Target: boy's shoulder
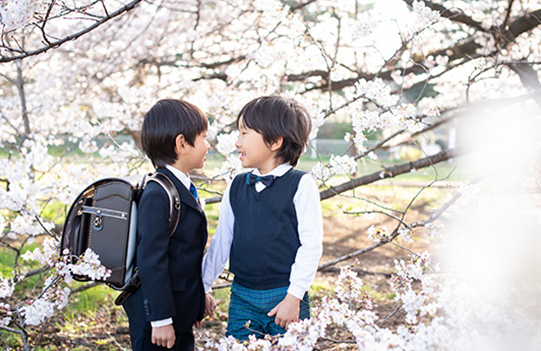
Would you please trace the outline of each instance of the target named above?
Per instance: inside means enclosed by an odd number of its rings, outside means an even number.
[[[300,177],[304,176],[305,174],[309,174],[305,171],[303,171],[293,168],[291,168],[288,172],[295,176]]]
[[[177,197],[181,200],[180,192],[177,186],[173,182],[172,184],[173,188],[169,188],[169,190],[165,190],[164,185],[159,184],[157,181],[147,181],[144,186],[144,190],[140,193],[140,197],[138,202],[139,206],[150,203],[154,205],[160,203],[169,204],[171,200],[171,196]]]

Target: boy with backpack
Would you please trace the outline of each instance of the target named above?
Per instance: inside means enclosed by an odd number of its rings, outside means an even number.
[[[141,134],[142,148],[159,173],[166,175],[174,184],[180,197],[182,209],[178,226],[171,236],[169,232],[170,204],[167,191],[155,182],[148,182],[138,204],[136,258],[141,286],[122,304],[129,318],[130,336],[133,350],[194,350],[194,338],[192,326],[199,323],[204,316],[206,299],[201,276],[201,264],[207,239],[207,221],[197,196],[197,191],[188,174],[190,170],[203,167],[209,145],[206,139],[208,124],[206,116],[195,106],[185,101],[168,99],[159,101],[145,114]]]
[[[307,292],[314,278],[322,251],[322,225],[319,192],[317,186],[311,176],[294,168],[307,145],[311,127],[311,120],[305,109],[292,100],[286,100],[279,97],[262,97],[249,102],[238,115],[237,124],[240,134],[236,143],[243,168],[254,168],[251,172],[238,175],[225,190],[221,205],[219,222],[208,252],[203,260],[203,279],[205,290],[209,292],[213,283],[230,260],[229,269],[234,275],[231,290],[228,325],[226,334],[245,341],[251,333],[257,336],[283,334],[290,323],[310,317],[310,306]]]

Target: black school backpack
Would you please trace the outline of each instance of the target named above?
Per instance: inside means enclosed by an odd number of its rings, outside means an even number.
[[[119,305],[140,286],[135,263],[137,211],[137,204],[148,182],[153,181],[161,185],[168,194],[170,202],[170,217],[169,222],[170,236],[176,230],[180,216],[180,199],[177,189],[169,178],[164,174],[155,172],[143,178],[140,184],[133,185],[130,181],[120,178],[107,178],[96,181],[85,188],[73,203],[67,215],[62,233],[60,249],[61,255],[67,248],[72,255],[81,256],[88,247],[99,255],[100,262],[107,268],[111,270],[111,275],[103,281],[112,288],[123,291],[114,303]],[[89,277],[74,275],[73,278],[78,281],[90,281]]]

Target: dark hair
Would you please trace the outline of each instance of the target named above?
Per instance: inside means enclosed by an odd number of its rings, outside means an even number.
[[[262,135],[263,139],[268,146],[282,137],[283,143],[276,156],[282,162],[288,162],[294,167],[306,148],[311,130],[311,119],[306,109],[293,100],[275,96],[263,96],[255,99],[246,104],[240,112],[237,118],[237,128],[241,119],[243,124],[247,127],[254,130]]]
[[[195,138],[200,134],[208,129],[208,121],[205,115],[199,108],[192,104],[183,100],[167,99],[159,101],[145,114],[141,134],[141,140],[142,148],[145,153],[150,159],[155,167],[163,167],[167,164],[171,164],[175,162],[178,156],[175,150],[175,145],[177,136],[182,134],[189,145],[194,146]]]

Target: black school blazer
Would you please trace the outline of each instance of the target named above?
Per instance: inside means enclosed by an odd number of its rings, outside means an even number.
[[[142,327],[147,322],[173,317],[173,322],[176,332],[190,329],[194,322],[202,319],[204,311],[205,297],[201,274],[202,259],[207,239],[207,222],[203,210],[186,187],[167,168],[158,168],[157,171],[166,175],[172,180],[181,198],[181,214],[178,227],[173,235],[169,237],[168,223],[169,217],[169,200],[165,191],[160,185],[154,182],[149,182],[140,200],[138,208],[136,260],[142,287],[123,304],[131,323],[135,323]]]

